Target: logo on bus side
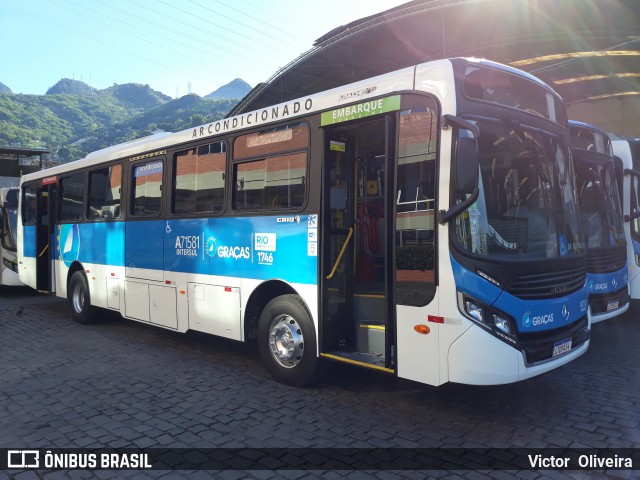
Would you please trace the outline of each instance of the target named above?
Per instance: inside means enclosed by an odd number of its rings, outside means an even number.
[[[63,261],[68,268],[74,261],[78,259],[80,251],[80,239],[79,228],[77,224],[64,224],[59,227],[59,233],[57,238],[58,244],[57,248],[59,259]]]
[[[274,255],[272,252],[276,252],[276,233],[255,233],[254,248],[257,254],[258,263],[262,265],[273,265]]]
[[[276,222],[279,223],[300,223],[301,219],[299,215],[294,216],[296,217],[277,217]]]
[[[276,251],[276,233],[255,233],[255,242],[254,249],[257,251],[269,251],[273,252]]]
[[[546,325],[554,322],[554,314],[552,313],[545,314],[532,316],[531,311],[526,311],[523,315],[522,320],[522,324],[524,328],[537,327],[535,326]],[[566,308],[566,305],[563,309],[563,315]],[[568,316],[568,309],[567,314]]]
[[[216,257],[223,258],[231,258],[235,260],[246,259],[251,259],[250,246],[236,246],[218,245],[218,242],[214,236],[208,236],[205,245],[205,252],[210,259]]]
[[[215,237],[211,236],[207,238],[205,245],[205,251],[208,257],[213,257],[216,255],[216,241]]]
[[[217,253],[218,257],[223,258],[233,258],[234,260],[245,259],[250,259],[250,248],[246,246],[242,247],[238,246],[231,246],[233,247],[225,246],[218,246]]]

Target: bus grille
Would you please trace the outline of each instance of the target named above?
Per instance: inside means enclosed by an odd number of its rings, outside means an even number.
[[[626,251],[623,249],[617,251],[594,255],[587,255],[587,271],[590,273],[606,273],[616,271],[621,269],[625,266],[626,260]]]
[[[515,279],[507,290],[508,292],[521,299],[542,299],[559,297],[576,291],[584,286],[586,279],[586,270],[583,266],[578,268],[550,273],[532,274],[519,276]]]
[[[630,300],[627,287],[626,284],[623,288],[615,292],[595,294],[589,294],[589,304],[591,308],[591,314],[596,315],[610,312],[609,308],[610,302],[618,301],[618,306],[616,309],[624,307]]]
[[[568,338],[572,338],[572,350],[574,350],[583,344],[589,339],[590,333],[588,326],[587,316],[586,315],[572,324],[561,328],[548,331],[520,334],[519,343],[526,357],[527,364],[532,365],[552,358],[554,344]]]

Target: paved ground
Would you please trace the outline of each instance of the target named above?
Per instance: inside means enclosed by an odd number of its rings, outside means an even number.
[[[578,360],[549,374],[513,385],[493,387],[447,385],[436,388],[336,364],[331,367],[324,381],[312,388],[296,389],[277,384],[267,375],[253,346],[197,334],[181,335],[132,322],[114,319],[86,327],[74,323],[66,304],[55,298],[37,294],[27,289],[0,289],[0,448],[40,448],[107,447],[118,448],[179,447],[252,448],[349,447],[357,448],[522,447],[640,448],[640,315],[628,313],[620,318],[594,326],[590,351]],[[347,478],[351,479],[448,478],[636,478],[640,471],[579,472],[431,471],[230,471],[215,472],[215,478]],[[0,479],[117,478],[212,478],[211,472],[159,471],[13,471],[0,472]]]

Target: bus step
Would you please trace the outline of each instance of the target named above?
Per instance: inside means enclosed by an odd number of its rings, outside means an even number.
[[[384,284],[374,283],[360,283],[354,285],[354,296],[362,295],[367,296],[372,296],[384,298],[384,293],[385,289]]]
[[[355,294],[353,300],[354,317],[361,319],[367,319],[367,323],[381,324],[385,324],[386,303],[385,296],[361,294]]]
[[[378,322],[366,321],[361,323],[360,323],[357,334],[357,344],[359,352],[366,352],[369,354],[375,354],[385,351],[385,326]]]
[[[321,353],[321,357],[345,363],[382,371],[389,373],[394,373],[394,370],[386,367],[385,364],[385,357],[383,354],[360,352],[355,352],[336,351],[328,353]]]

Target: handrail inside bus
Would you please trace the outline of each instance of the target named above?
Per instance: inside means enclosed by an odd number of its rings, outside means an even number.
[[[346,239],[344,244],[329,275],[325,279],[330,280],[335,274],[339,264],[345,252],[354,231],[352,227],[350,227],[349,232]]]
[[[629,215],[627,214],[624,215],[623,220],[626,222],[630,222],[640,217],[640,211],[635,211],[635,212]]]
[[[632,169],[625,169],[623,173],[626,175],[630,175],[638,177],[640,177],[640,172]]]

